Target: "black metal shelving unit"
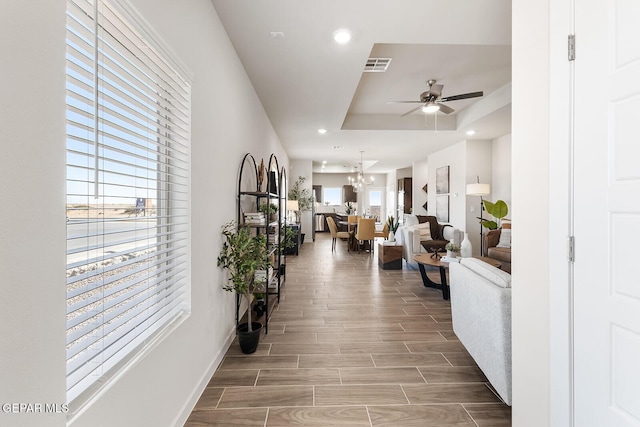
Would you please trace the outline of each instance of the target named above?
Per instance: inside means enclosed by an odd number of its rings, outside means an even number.
[[[261,173],[255,159],[251,154],[247,153],[243,158],[240,168],[238,179],[237,204],[237,226],[249,226],[258,234],[263,233],[267,235],[267,256],[273,268],[273,272],[267,277],[265,288],[255,293],[263,293],[265,310],[264,319],[265,334],[268,333],[268,325],[271,309],[269,298],[271,294],[277,296],[276,303],[280,302],[280,292],[283,279],[280,267],[283,263],[284,259],[281,242],[284,237],[282,233],[283,229],[283,211],[286,206],[286,197],[282,198],[282,189],[286,187],[286,176],[284,167],[281,171],[276,156],[271,154],[265,169],[266,175],[263,180],[258,179]],[[258,212],[261,203],[278,204],[277,221],[270,221],[268,214],[265,220],[265,224],[245,224],[244,212]],[[239,295],[236,295],[236,324],[238,324],[241,299]],[[261,182],[267,185],[261,189]],[[252,310],[252,305],[247,309]]]

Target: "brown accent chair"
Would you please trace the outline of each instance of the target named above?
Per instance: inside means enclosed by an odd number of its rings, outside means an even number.
[[[511,247],[499,247],[497,246],[500,240],[502,229],[497,229],[495,230],[490,230],[483,234],[482,242],[483,246],[483,252],[486,257],[494,259],[501,263],[501,269],[507,273],[511,273]]]
[[[434,252],[436,248],[439,251],[444,251],[445,247],[449,240],[444,238],[444,231],[445,227],[453,227],[448,224],[440,224],[435,216],[430,216],[416,215],[417,219],[420,224],[427,222],[429,222],[431,235],[432,240],[425,240],[420,242],[423,247],[429,252]],[[455,243],[460,244],[460,240]]]

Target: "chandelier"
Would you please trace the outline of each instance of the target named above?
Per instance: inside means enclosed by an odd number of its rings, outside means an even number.
[[[362,157],[363,159],[363,151],[360,151],[360,155],[361,159],[360,158],[359,169],[356,165],[357,174],[355,178],[351,176],[348,177],[349,184],[353,187],[353,191],[357,193],[357,192],[362,190],[365,186],[373,184],[374,179],[372,175],[370,181],[367,181],[364,174],[363,162]]]

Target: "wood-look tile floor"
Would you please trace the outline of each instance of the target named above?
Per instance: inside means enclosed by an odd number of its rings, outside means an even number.
[[[316,233],[316,241],[303,244],[298,256],[287,256],[286,282],[282,287],[281,302],[272,310],[268,334],[262,336],[258,350],[253,355],[243,355],[234,343],[198,401],[185,426],[440,426],[461,426],[492,427],[511,426],[511,409],[498,398],[482,373],[452,331],[450,305],[437,290],[423,287],[419,271],[410,269],[384,270],[378,267],[377,254],[347,252],[346,242],[338,241],[336,253],[331,251],[331,239],[329,233]],[[439,281],[438,273],[433,271],[434,280]]]

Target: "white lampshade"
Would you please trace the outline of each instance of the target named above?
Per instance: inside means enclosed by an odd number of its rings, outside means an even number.
[[[299,209],[298,201],[296,200],[287,200],[286,205],[286,209],[289,211],[298,211]]]
[[[490,184],[476,183],[472,183],[474,184],[467,184],[466,189],[466,194],[472,196],[485,196],[490,194]]]

